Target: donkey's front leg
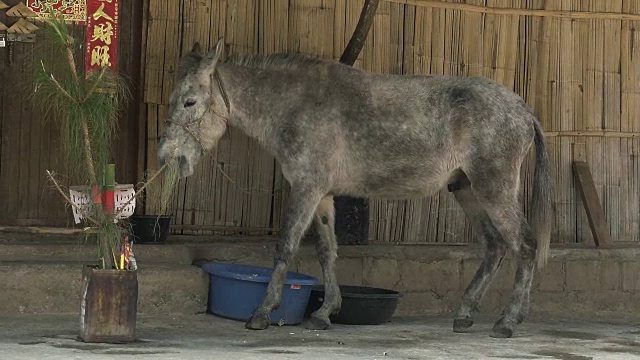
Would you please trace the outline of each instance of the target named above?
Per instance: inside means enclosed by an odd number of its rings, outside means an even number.
[[[278,307],[281,299],[283,285],[286,278],[287,269],[290,262],[298,251],[300,239],[308,227],[312,219],[314,213],[320,201],[325,194],[318,187],[300,186],[292,186],[285,216],[285,221],[283,225],[281,235],[276,247],[276,251],[274,261],[274,269],[263,302],[253,315],[246,325],[247,329],[261,330],[266,329],[270,323],[269,314]]]

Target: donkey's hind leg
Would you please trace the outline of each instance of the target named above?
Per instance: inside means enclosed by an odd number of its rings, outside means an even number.
[[[329,316],[340,311],[341,305],[341,295],[335,271],[335,263],[337,256],[337,245],[334,227],[335,222],[333,197],[327,196],[319,204],[315,214],[314,220],[318,234],[318,239],[315,245],[317,254],[323,273],[325,295],[322,306],[312,314],[309,320],[304,324],[307,329],[321,330],[327,329],[330,325]]]
[[[510,301],[504,310],[501,319],[496,322],[493,328],[493,337],[511,337],[514,325],[522,322],[528,311],[530,291],[535,269],[535,259],[537,244],[536,240],[533,235],[533,231],[522,215],[521,226],[521,234],[523,241],[516,252],[517,264],[513,293]]]
[[[473,325],[473,314],[477,309],[479,303],[498,269],[502,259],[506,252],[506,247],[503,239],[493,224],[471,187],[471,183],[464,172],[458,171],[455,175],[452,182],[449,186],[449,190],[452,191],[457,201],[463,209],[472,226],[478,235],[485,248],[485,256],[480,266],[466,289],[454,320],[453,327],[453,332],[462,332]]]
[[[486,167],[483,174],[475,174],[470,177],[475,192],[499,233],[513,251],[517,260],[517,268],[512,298],[503,312],[501,319],[495,323],[492,333],[492,337],[511,337],[515,326],[522,321],[525,313],[535,265],[536,243],[531,228],[527,223],[524,215],[520,208],[517,195],[519,182],[519,172],[509,174],[494,170],[488,174]],[[474,182],[476,178],[480,180],[478,183]]]

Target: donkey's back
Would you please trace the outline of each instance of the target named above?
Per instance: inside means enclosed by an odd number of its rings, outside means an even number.
[[[308,126],[304,143],[310,148],[305,154],[305,162],[309,161],[310,154],[317,154],[312,163],[322,165],[328,175],[332,194],[341,195],[401,198],[426,195],[446,185],[461,170],[472,176],[480,171],[507,174],[514,177],[533,141],[536,119],[520,96],[491,80],[479,77],[429,76],[403,76],[371,74],[337,66],[332,72],[321,73],[328,79],[315,81],[316,86],[327,87],[323,92],[324,110],[317,112],[317,125]],[[303,118],[312,123],[314,115]]]

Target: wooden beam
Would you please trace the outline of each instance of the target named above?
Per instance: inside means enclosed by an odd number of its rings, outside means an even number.
[[[640,20],[640,14],[635,14],[608,12],[567,11],[559,10],[531,9],[507,8],[502,8],[450,2],[430,0],[384,0],[390,2],[423,7],[453,10],[457,10],[475,13],[498,15],[517,16],[529,16],[574,19],[582,19],[593,20],[597,19],[618,20],[630,20],[635,21]]]
[[[609,248],[612,244],[611,237],[609,231],[604,212],[600,203],[590,170],[588,163],[584,161],[573,161],[574,176],[576,180],[578,190],[584,206],[589,224],[595,244],[597,248]]]
[[[281,230],[279,228],[265,227],[254,227],[232,226],[208,225],[202,225],[180,224],[171,224],[171,230],[191,230],[212,231],[221,232],[219,231],[230,232],[278,232]]]
[[[554,132],[553,131],[549,132],[545,132],[545,138],[556,137],[594,137],[617,138],[640,138],[640,132],[631,132],[609,131],[559,131]]]

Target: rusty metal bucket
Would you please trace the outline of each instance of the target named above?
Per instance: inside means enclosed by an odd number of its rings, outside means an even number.
[[[85,342],[124,343],[135,341],[138,289],[137,271],[115,270],[104,270],[86,264],[83,268],[82,285],[82,298],[80,314],[80,338]]]

